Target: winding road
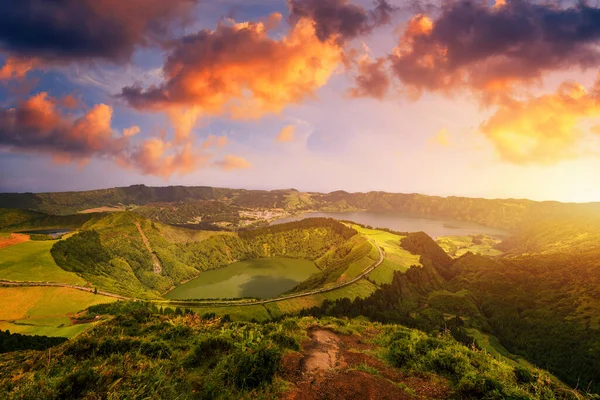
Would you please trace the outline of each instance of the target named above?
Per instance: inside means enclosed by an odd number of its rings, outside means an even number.
[[[385,255],[384,251],[372,240],[368,239],[379,251],[379,259],[363,270],[361,274],[351,280],[328,287],[300,293],[292,294],[261,300],[250,300],[214,301],[208,300],[204,301],[184,300],[179,301],[167,300],[149,300],[154,303],[189,306],[210,306],[214,307],[225,306],[246,306],[261,305],[269,303],[309,296],[332,291],[346,287],[353,284],[362,279],[376,268],[383,262]],[[94,293],[94,288],[53,282],[17,281],[0,280],[0,287],[12,287],[16,286],[27,287],[33,287],[37,286],[48,287],[64,287]],[[145,301],[149,301],[144,299],[131,298],[98,290],[97,294],[124,300]]]

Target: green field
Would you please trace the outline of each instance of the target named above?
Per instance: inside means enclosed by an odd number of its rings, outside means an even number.
[[[85,309],[92,305],[116,301],[115,299],[74,289],[59,287],[9,287],[0,289],[0,329],[8,329],[12,332],[51,336],[58,336],[71,337],[90,327],[90,324],[72,324],[69,316]]]
[[[56,241],[36,241],[26,242],[0,249],[0,279],[22,281],[47,281],[83,285],[87,282],[74,273],[66,271],[57,266],[50,253],[50,249]]]
[[[486,256],[493,257],[501,255],[501,251],[495,248],[496,245],[501,242],[500,240],[481,235],[477,235],[475,236],[447,236],[437,238],[436,242],[443,250],[451,256],[457,258],[469,252]]]
[[[371,239],[381,248],[385,251],[385,258],[384,262],[368,275],[369,279],[379,284],[391,283],[393,275],[395,271],[404,272],[414,265],[421,266],[418,255],[414,255],[400,246],[400,242],[403,237],[398,235],[383,231],[364,228],[354,224],[352,227],[362,234]]]
[[[315,273],[320,272],[313,262],[299,259],[281,258],[264,258],[237,262],[220,269],[202,272],[199,277],[174,289],[165,296],[170,299],[229,298],[250,297],[268,298],[274,297],[291,289]]]

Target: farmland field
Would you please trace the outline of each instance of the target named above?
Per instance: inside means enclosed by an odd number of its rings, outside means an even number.
[[[50,253],[51,246],[57,241],[31,241],[0,249],[0,279],[23,281],[48,281],[82,285],[86,283],[84,279],[73,273],[61,269],[55,262]]]
[[[71,337],[90,327],[89,324],[72,325],[69,316],[85,309],[92,305],[111,302],[116,299],[72,289],[60,287],[11,287],[9,288],[0,288],[0,304],[10,304],[12,307],[3,307],[0,311],[0,329],[4,330],[8,329],[13,332],[42,335]]]
[[[199,277],[174,289],[165,296],[170,299],[219,298],[253,297],[266,298],[276,296],[289,290],[315,273],[319,272],[318,268],[310,261],[297,259],[279,258],[264,258],[237,262],[220,269],[202,272]]]

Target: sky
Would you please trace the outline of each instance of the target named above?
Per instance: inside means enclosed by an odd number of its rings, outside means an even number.
[[[492,198],[523,198],[577,202],[600,201],[600,83],[597,79],[600,62],[600,10],[598,2],[497,0],[493,1],[295,0],[63,0],[0,0],[0,155],[0,192],[32,192],[82,190],[133,185],[196,185],[256,189],[295,188],[304,191],[380,191]]]

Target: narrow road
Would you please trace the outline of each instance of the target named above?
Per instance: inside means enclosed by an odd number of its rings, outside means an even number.
[[[162,271],[162,266],[158,258],[152,249],[150,243],[142,229],[140,224],[139,222],[135,222],[135,224],[142,238],[143,242],[150,254],[152,258],[153,264],[153,270],[155,274],[160,275]]]
[[[153,300],[149,300],[156,303],[189,306],[212,306],[216,307],[229,306],[248,306],[259,305],[286,300],[304,297],[332,291],[351,285],[363,278],[380,265],[384,259],[384,251],[370,239],[369,239],[379,252],[379,259],[368,267],[359,275],[351,280],[332,286],[301,293],[293,294],[262,300],[246,300],[224,301],[213,301],[209,300],[203,301],[191,301]],[[47,282],[19,281],[12,281],[0,280],[0,287],[5,286],[40,286],[63,287],[75,289],[93,293],[95,289],[91,288],[61,283]],[[149,301],[148,300],[131,298],[98,290],[97,294],[124,300],[145,301]]]

